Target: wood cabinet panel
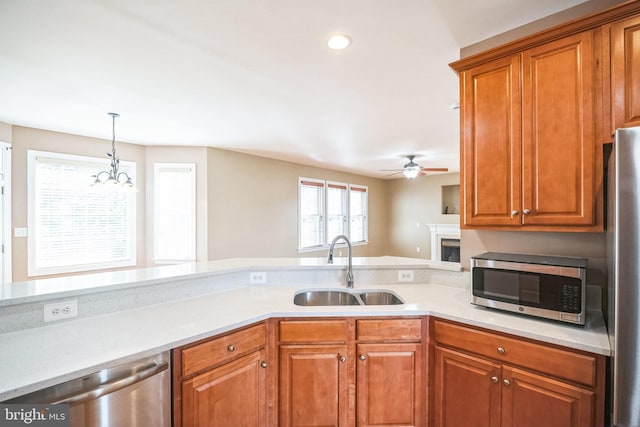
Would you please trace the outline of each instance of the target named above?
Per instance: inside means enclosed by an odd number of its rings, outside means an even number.
[[[402,318],[404,319],[378,319],[356,320],[356,337],[358,341],[420,341],[422,338],[422,319]]]
[[[611,66],[612,112],[614,129],[620,127],[640,126],[640,15],[614,23],[611,28]]]
[[[421,345],[416,343],[398,343],[394,344],[357,344],[357,426],[413,426],[422,425],[423,404],[424,400],[422,383],[423,367],[423,353]]]
[[[461,196],[463,208],[461,221],[463,226],[502,225],[520,225],[520,218],[511,212],[520,209],[521,189],[521,109],[520,83],[520,56],[506,57],[460,73],[461,97],[461,181],[463,185]]]
[[[549,374],[592,387],[596,386],[597,361],[595,356],[579,353],[508,337],[499,334],[482,331],[463,326],[438,321],[434,321],[435,337],[435,343],[456,348],[511,364],[525,367],[536,370],[543,370]]]
[[[266,342],[266,325],[262,323],[255,326],[242,330],[189,347],[182,350],[182,375],[186,377],[195,373],[209,368],[265,346]]]
[[[266,426],[267,414],[266,380],[267,376],[267,369],[261,365],[265,358],[264,349],[250,354],[202,374],[196,376],[182,383],[182,427],[225,426]]]
[[[343,342],[347,341],[349,328],[346,320],[342,319],[340,320],[285,320],[279,322],[279,336],[280,342],[287,343],[327,342]]]
[[[522,221],[523,225],[592,225],[595,219],[594,191],[595,151],[593,91],[594,84],[593,67],[593,33],[588,31],[525,51],[522,55],[523,161],[523,182]]]
[[[349,385],[353,380],[349,378],[347,367],[347,349],[345,345],[282,345],[280,349],[280,398],[279,425],[284,427],[291,426],[346,426],[348,422],[349,408]]]
[[[503,371],[503,384],[508,383],[502,387],[503,397],[502,426],[507,427],[582,427],[594,425],[595,415],[594,411],[595,393],[591,391],[552,379],[515,368],[504,366]]]
[[[499,427],[501,414],[501,390],[500,377],[501,365],[484,359],[436,346],[434,354],[435,363],[434,394],[434,427]]]

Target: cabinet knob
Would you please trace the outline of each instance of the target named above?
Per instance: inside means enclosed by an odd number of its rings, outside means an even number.
[[[362,354],[359,356],[360,360],[364,361],[366,360],[366,356],[363,354]]]
[[[264,362],[260,362],[262,363],[260,364],[262,368],[266,368],[268,367],[268,363],[266,361],[262,361]]]
[[[504,379],[503,382],[505,386],[510,386],[511,383],[510,382],[508,379]]]
[[[519,211],[517,210],[512,210],[511,214],[512,218],[513,216],[517,216],[519,213]]]
[[[228,351],[231,352],[235,351],[235,346],[233,345],[229,345],[227,348]]]
[[[498,383],[499,380],[497,376],[493,376],[492,375],[491,380],[493,383]]]
[[[346,356],[341,356],[340,358],[340,362],[345,363],[346,363],[347,359]]]
[[[523,209],[523,214],[527,215],[531,213],[532,212],[528,209]]]
[[[498,347],[497,349],[498,353],[502,355],[506,353],[506,352],[505,348],[501,347]]]

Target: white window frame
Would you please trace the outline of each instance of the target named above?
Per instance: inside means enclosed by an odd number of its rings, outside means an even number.
[[[153,259],[155,264],[170,264],[196,261],[196,163],[154,163],[154,240],[154,250]],[[188,251],[179,257],[169,257],[161,253],[162,243],[162,236],[164,232],[162,228],[163,221],[162,216],[167,213],[173,215],[179,215],[182,219],[187,221],[186,227],[186,233],[183,237],[187,239],[185,246]],[[161,173],[183,173],[188,174],[187,178],[189,187],[182,196],[186,199],[179,203],[175,203],[175,207],[179,207],[182,212],[166,212],[163,205],[160,204],[162,197],[170,196],[163,193],[161,186]]]
[[[325,239],[325,243],[330,242],[335,238],[337,234],[330,233],[330,222],[331,220],[329,212],[330,208],[329,204],[330,202],[329,193],[331,188],[344,190],[342,203],[342,210],[341,214],[342,218],[342,232],[337,235],[349,235],[349,184],[335,181],[326,181],[325,192],[325,216],[326,220]]]
[[[123,190],[127,197],[128,209],[128,227],[126,231],[128,238],[128,244],[126,248],[126,256],[119,260],[103,262],[92,262],[60,265],[51,267],[36,266],[38,258],[38,232],[37,218],[38,210],[37,206],[36,171],[36,162],[41,158],[56,162],[95,167],[95,172],[109,169],[111,163],[108,159],[33,150],[28,150],[27,155],[28,193],[28,276],[37,276],[66,273],[135,266],[137,261],[136,248],[137,237],[136,232],[136,192]],[[136,177],[136,162],[120,160],[120,169],[131,176]],[[90,188],[94,179],[88,174],[85,182],[75,183],[83,189],[85,184],[87,191],[100,191]]]
[[[354,244],[363,244],[368,243],[368,206],[369,192],[367,186],[357,185],[350,185],[348,199],[349,197],[349,237],[353,245]],[[354,221],[354,215],[352,211],[351,200],[352,192],[356,192],[361,194],[365,194],[365,200],[363,204],[363,214],[362,212],[363,219],[363,239],[359,240],[354,239],[351,233],[354,229],[350,226]]]
[[[324,247],[324,243],[326,239],[326,220],[325,222],[326,214],[325,204],[326,198],[326,186],[325,181],[316,179],[299,177],[298,182],[298,246],[299,250],[312,251],[321,249]],[[322,194],[320,203],[322,207],[320,210],[320,229],[323,235],[320,238],[320,245],[304,246],[302,244],[302,224],[303,220],[302,215],[302,188],[305,183],[308,185],[322,187]]]
[[[301,253],[328,249],[331,242],[335,236],[329,235],[328,206],[328,198],[327,194],[331,185],[342,186],[346,187],[346,222],[343,235],[349,236],[352,246],[368,245],[368,205],[369,193],[368,186],[326,180],[312,179],[314,178],[298,177],[298,252]],[[324,235],[321,244],[312,246],[302,246],[301,225],[301,186],[303,182],[309,182],[316,183],[323,186],[324,191],[322,213],[323,211],[323,227]],[[351,224],[350,201],[351,192],[353,188],[357,189],[366,193],[365,219],[364,232],[365,236],[364,240],[351,241]],[[338,246],[346,246],[345,242],[338,242]]]

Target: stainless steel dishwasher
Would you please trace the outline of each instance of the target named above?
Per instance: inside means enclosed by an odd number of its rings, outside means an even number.
[[[3,403],[56,404],[69,404],[70,427],[145,427],[152,426],[171,427],[171,415],[170,356],[168,351],[162,354],[109,368],[95,373],[13,399]]]

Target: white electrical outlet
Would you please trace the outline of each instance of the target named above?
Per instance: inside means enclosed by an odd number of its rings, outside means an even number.
[[[250,275],[250,284],[265,284],[266,282],[266,272],[251,272]]]
[[[48,322],[71,318],[78,316],[78,306],[77,299],[73,299],[44,305],[44,322]]]
[[[414,271],[412,270],[399,270],[398,273],[398,281],[401,282],[412,282],[414,279]]]

